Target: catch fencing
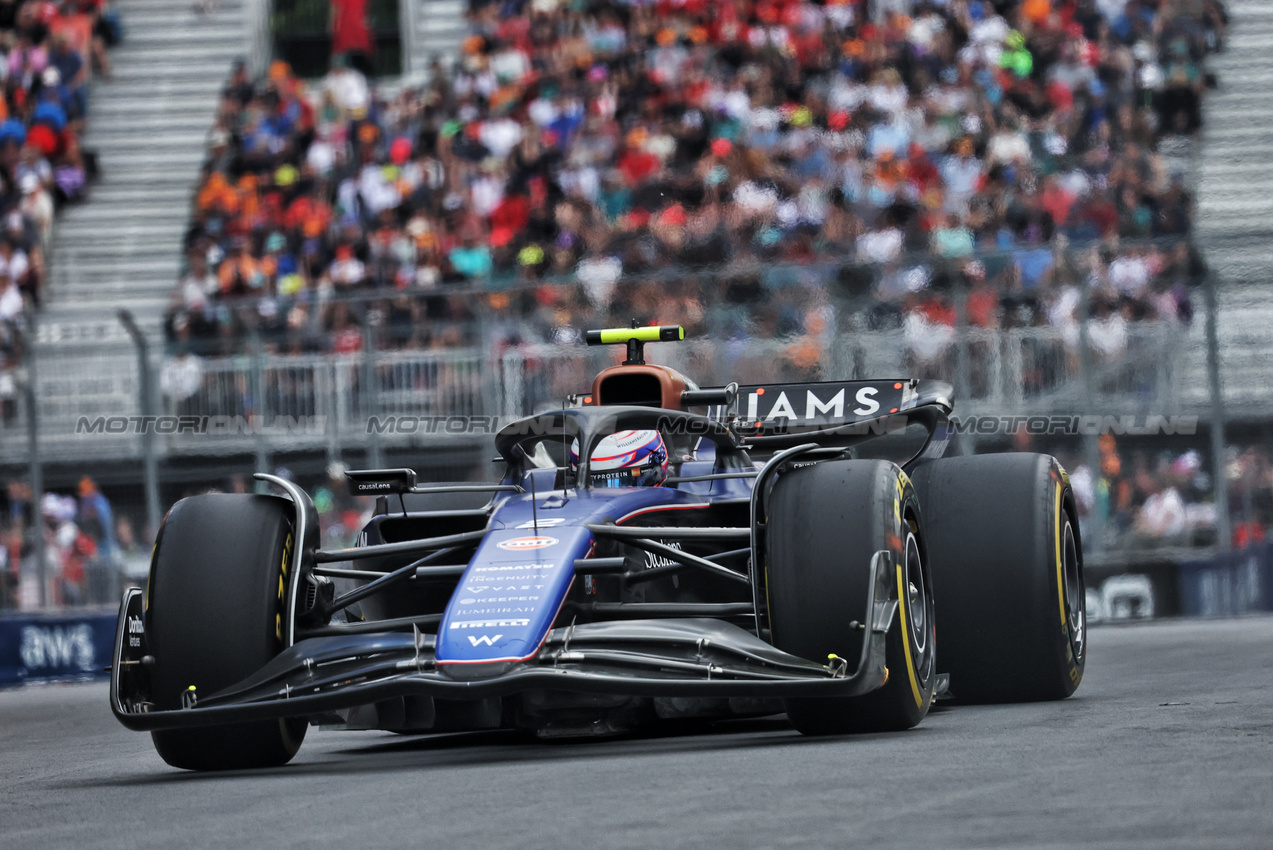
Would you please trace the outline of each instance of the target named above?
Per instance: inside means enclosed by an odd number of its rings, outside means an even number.
[[[622,352],[579,345],[521,344],[496,353],[478,347],[295,355],[253,352],[232,357],[152,356],[148,364],[156,388],[153,408],[144,402],[138,359],[127,347],[42,348],[33,359],[39,450],[47,456],[69,459],[143,456],[146,431],[154,432],[157,456],[249,452],[260,444],[271,451],[363,449],[373,438],[408,441],[409,434],[374,428],[374,420],[390,417],[514,417],[560,403],[566,395],[589,390],[595,372],[622,359]],[[1127,326],[1123,349],[1115,355],[1082,357],[1079,328],[942,329],[834,332],[776,340],[698,339],[652,349],[650,356],[709,386],[739,380],[753,383],[900,376],[943,379],[954,385],[958,413],[967,414],[1099,412],[1103,414],[1199,412],[1199,394],[1183,392],[1178,380],[1192,341],[1177,323],[1147,322]],[[32,396],[20,393],[0,434],[0,459],[14,463],[31,452],[28,409]],[[459,432],[441,436],[463,440]],[[146,424],[147,413],[160,419]]]
[[[1081,357],[1080,330],[1039,327],[1004,329],[969,328],[844,332],[777,340],[693,340],[658,348],[657,359],[708,386],[737,381],[751,383],[818,380],[847,380],[899,376],[942,379],[955,386],[956,409],[963,413],[992,414],[1028,412],[1043,415],[1072,413],[1083,408],[1104,414],[1159,412],[1199,412],[1197,394],[1182,393],[1177,378],[1193,343],[1186,329],[1173,322],[1145,322],[1126,326],[1122,349],[1115,354]],[[514,415],[559,402],[566,394],[588,390],[597,369],[622,359],[616,351],[543,344],[521,346],[501,354],[496,380],[501,414]]]

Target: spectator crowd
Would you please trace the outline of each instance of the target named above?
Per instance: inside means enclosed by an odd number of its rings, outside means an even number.
[[[7,482],[0,494],[4,509],[0,517],[0,609],[22,608],[28,610],[40,606],[39,566],[36,560],[38,535],[42,538],[46,585],[44,596],[46,604],[60,606],[91,604],[106,605],[117,602],[122,574],[136,579],[148,563],[149,549],[135,532],[131,519],[125,515],[116,516],[109,501],[90,477],[84,476],[71,495],[46,490],[36,505],[30,484],[21,479]],[[146,539],[152,539],[147,528]]]
[[[124,586],[144,584],[149,568],[154,530],[133,519],[140,515],[140,504],[124,502],[118,508],[103,494],[92,477],[84,476],[70,492],[45,491],[37,502],[27,479],[0,480],[0,614],[13,610],[34,610],[40,607],[39,566],[36,559],[36,534],[42,536],[45,565],[45,605],[52,607],[117,604]],[[344,464],[333,460],[322,472],[299,477],[286,467],[273,468],[274,474],[297,483],[313,496],[323,547],[339,549],[356,545],[356,538],[373,515],[375,499],[350,493]],[[247,494],[253,492],[251,477],[237,473],[225,480],[183,487],[172,496],[182,498],[209,493]]]
[[[188,267],[175,292],[168,330],[173,340],[228,354],[254,329],[277,351],[356,351],[369,324],[389,347],[445,347],[472,342],[466,324],[479,305],[532,319],[517,335],[546,340],[594,318],[669,315],[724,333],[800,332],[810,313],[731,327],[729,313],[755,311],[800,268],[817,269],[794,279],[851,298],[839,321],[914,328],[917,339],[937,325],[953,325],[952,292],[964,289],[973,326],[1076,325],[1083,304],[1097,319],[1190,321],[1191,287],[1206,271],[1188,241],[1194,212],[1185,159],[1175,155],[1200,128],[1206,53],[1223,44],[1225,14],[1217,0],[775,0],[588,2],[470,0],[471,32],[453,69],[434,65],[428,84],[385,96],[338,55],[325,79],[308,86],[278,62],[257,82],[237,66],[224,89],[186,243]]]
[[[1063,450],[1059,454],[1069,458],[1068,466],[1086,545],[1125,550],[1216,545],[1217,512],[1211,462],[1197,448],[1151,450],[1144,444],[1123,445],[1108,433],[1099,439],[1098,469],[1095,474],[1082,456]],[[1228,545],[1240,549],[1264,541],[1268,530],[1273,527],[1273,459],[1266,445],[1254,442],[1227,447],[1223,467],[1228,489],[1228,509],[1232,537]],[[1101,541],[1090,538],[1096,516],[1104,533]]]
[[[43,534],[48,603],[55,605],[106,604],[116,601],[120,580],[138,582],[148,569],[150,528],[136,529],[128,509],[117,510],[87,475],[71,493],[45,492],[36,506],[29,484],[17,478],[0,486],[0,609],[37,608],[39,592],[34,534]],[[1125,551],[1216,546],[1214,487],[1205,450],[1181,445],[1171,449],[1154,442],[1106,435],[1100,437],[1096,472],[1073,444],[1053,446],[1015,445],[1020,450],[1046,450],[1063,459],[1073,486],[1085,548]],[[1228,446],[1225,461],[1233,549],[1264,542],[1273,525],[1273,456],[1262,440]],[[350,545],[370,516],[371,500],[349,494],[343,463],[331,462],[322,473],[298,481],[313,495],[324,545],[335,549]],[[237,474],[216,488],[189,487],[181,497],[207,492],[249,493],[250,478]],[[292,481],[296,476],[282,466],[273,472]],[[1092,535],[1098,525],[1104,532],[1099,542]]]
[[[84,198],[93,160],[80,147],[88,105],[89,83],[94,73],[110,74],[107,46],[120,38],[119,18],[107,9],[105,0],[0,0],[0,275],[0,423],[9,424],[15,415],[15,371],[24,351],[25,310],[41,305],[55,213],[61,206]]]

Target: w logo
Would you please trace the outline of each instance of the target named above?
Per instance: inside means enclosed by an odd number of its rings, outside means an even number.
[[[498,641],[502,638],[502,634],[498,634],[494,636],[481,635],[480,637],[468,636],[470,642],[473,647],[484,644],[488,646],[493,646],[494,642]]]

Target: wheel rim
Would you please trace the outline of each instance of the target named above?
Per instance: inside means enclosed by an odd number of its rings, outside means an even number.
[[[906,592],[907,626],[910,641],[915,649],[915,664],[917,677],[926,684],[931,672],[932,644],[930,639],[932,634],[930,596],[922,559],[915,533],[911,532],[906,536],[905,553],[905,587],[898,590]]]
[[[1085,595],[1077,547],[1071,523],[1067,520],[1064,527],[1062,543],[1062,569],[1068,621],[1070,625],[1069,638],[1076,663],[1081,663],[1084,657],[1086,628],[1085,613]]]

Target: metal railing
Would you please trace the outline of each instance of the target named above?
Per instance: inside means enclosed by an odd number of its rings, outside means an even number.
[[[1068,413],[1092,403],[1105,413],[1175,412],[1179,407],[1174,377],[1190,343],[1187,330],[1172,321],[1128,325],[1125,348],[1115,354],[1093,357],[1086,373],[1080,352],[1079,329],[1031,328],[997,329],[974,328],[914,331],[900,330],[796,336],[785,340],[692,340],[659,350],[659,361],[683,372],[705,386],[737,380],[747,382],[858,379],[891,375],[943,379],[955,385],[957,410],[981,413]],[[541,344],[512,348],[500,357],[498,380],[502,414],[514,414],[553,404],[569,393],[587,390],[597,370],[618,361],[615,352]],[[948,337],[935,345],[930,336],[940,333]]]
[[[596,371],[619,361],[615,351],[578,345],[522,344],[494,354],[480,348],[290,355],[259,352],[220,358],[151,357],[161,396],[158,412],[163,417],[197,417],[201,425],[169,421],[144,426],[137,359],[128,348],[110,345],[64,347],[37,353],[37,400],[41,445],[49,453],[72,458],[109,453],[139,456],[143,429],[157,428],[159,453],[230,453],[263,445],[272,450],[313,447],[362,448],[375,436],[370,417],[516,416],[559,403],[568,394],[588,390]],[[1175,376],[1190,343],[1186,329],[1168,321],[1127,325],[1125,346],[1117,353],[1080,357],[1079,330],[1042,327],[1003,329],[933,327],[791,336],[785,339],[698,339],[661,347],[651,355],[706,386],[734,380],[752,382],[849,379],[895,375],[945,379],[956,386],[957,410],[968,413],[1070,413],[1087,406],[1106,414],[1182,411]],[[16,462],[26,453],[25,399],[18,393],[8,425],[0,429],[0,458]],[[395,433],[382,431],[391,443]]]
[[[266,355],[201,360],[192,358],[199,375],[194,391],[165,395],[161,414],[178,420],[163,427],[174,430],[163,438],[166,452],[217,453],[242,450],[263,442],[272,450],[329,446],[361,448],[377,434],[372,418],[477,416],[489,413],[485,359],[476,348],[430,352],[393,352],[335,355]]]

